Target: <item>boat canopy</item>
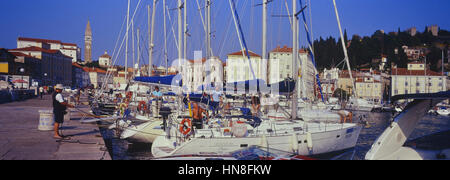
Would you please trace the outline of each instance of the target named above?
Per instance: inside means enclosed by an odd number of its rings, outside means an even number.
[[[176,75],[170,75],[168,76],[164,76],[146,77],[136,77],[134,80],[138,82],[150,83],[155,84],[168,85],[172,85],[173,80],[176,78]],[[179,81],[177,81],[176,85],[181,86],[182,82],[181,80]]]

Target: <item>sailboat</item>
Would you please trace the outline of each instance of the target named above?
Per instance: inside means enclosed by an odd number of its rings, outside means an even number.
[[[254,117],[245,113],[245,107],[242,111],[242,114],[233,116],[217,117],[204,121],[202,127],[197,129],[192,127],[192,122],[189,117],[183,117],[178,114],[169,115],[168,127],[165,136],[160,136],[156,138],[152,145],[152,155],[157,158],[196,154],[214,156],[227,155],[235,151],[253,146],[258,146],[264,148],[270,148],[285,152],[290,152],[301,155],[314,156],[322,156],[347,151],[355,146],[359,136],[361,126],[351,123],[338,123],[306,122],[298,119],[297,115],[297,104],[293,102],[292,107],[291,116],[289,120],[281,120],[270,118],[260,117]],[[244,46],[242,52],[246,52],[247,49],[244,38],[235,7],[234,0],[229,0],[230,6],[236,26],[239,38]],[[293,27],[293,35],[294,50],[297,46],[297,28],[298,19],[294,18]],[[293,0],[293,10],[297,13],[297,2]],[[295,87],[292,94],[294,95],[293,101],[297,102],[296,94],[297,94]],[[297,58],[294,54],[293,59],[294,64],[296,64]],[[267,4],[268,0],[264,0],[262,4]],[[294,72],[298,72],[294,67]]]

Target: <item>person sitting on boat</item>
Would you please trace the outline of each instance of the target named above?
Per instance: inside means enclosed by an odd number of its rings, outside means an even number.
[[[352,112],[347,111],[343,110],[339,111],[338,112],[339,116],[340,114],[341,119],[341,123],[348,123],[346,122],[352,123],[352,120],[353,116]]]
[[[258,116],[259,113],[261,108],[261,104],[259,96],[252,96],[251,100],[252,106],[252,112],[253,116]]]
[[[195,127],[197,129],[202,129],[203,124],[203,120],[205,117],[203,115],[204,111],[206,113],[206,117],[208,120],[209,115],[208,111],[207,111],[200,106],[197,102],[193,102],[193,123],[192,121],[193,127]]]

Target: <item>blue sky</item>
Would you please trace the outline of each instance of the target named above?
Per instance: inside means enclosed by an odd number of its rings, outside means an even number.
[[[0,48],[16,48],[16,40],[19,36],[23,37],[42,38],[59,40],[70,43],[75,43],[84,50],[84,31],[88,20],[90,20],[93,32],[93,58],[96,59],[107,50],[111,56],[113,51],[126,14],[127,0],[2,0],[0,4],[0,14],[2,18],[0,32]],[[377,30],[382,29],[388,32],[406,29],[410,27],[417,27],[419,31],[423,31],[425,26],[437,24],[444,29],[450,30],[450,10],[450,0],[394,0],[337,0],[341,20],[343,28],[347,29],[349,36],[354,34],[365,35],[370,35]],[[225,60],[226,54],[238,51],[240,48],[227,0],[213,0],[212,25],[213,34],[212,47],[215,55]],[[262,8],[253,6],[263,0],[236,0],[249,49],[259,54],[261,53],[261,20]],[[272,17],[272,15],[287,15],[285,0],[274,0],[269,6],[268,51],[272,50],[278,45],[286,45],[291,46],[292,42],[291,38],[292,32],[287,18]],[[333,8],[332,0],[312,0],[311,4],[312,20],[314,38],[332,36],[337,37],[339,33]],[[189,12],[188,22],[191,36],[188,40],[188,57],[192,58],[195,50],[204,50],[204,33],[198,8],[195,0],[189,0],[187,7]],[[162,65],[163,39],[163,25],[162,0],[157,4],[157,11],[155,33],[155,65]],[[141,29],[141,48],[148,49],[147,20],[147,13],[146,6],[152,3],[152,0],[142,0],[135,17],[135,27]],[[178,57],[171,27],[177,35],[176,11],[170,10],[171,19],[168,23],[168,43],[169,61]],[[303,26],[300,26],[300,42],[304,45],[306,41]],[[118,64],[124,64],[124,47],[118,56]],[[168,9],[176,8],[176,0],[167,0]],[[132,0],[131,11],[132,13],[139,0]],[[147,50],[143,50],[141,58],[148,60]],[[291,0],[287,0],[290,11]],[[198,0],[203,5],[205,0]],[[130,43],[130,60],[132,54]]]

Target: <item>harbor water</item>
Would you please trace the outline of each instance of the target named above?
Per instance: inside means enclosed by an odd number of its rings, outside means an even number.
[[[362,129],[356,146],[353,153],[350,157],[354,160],[363,160],[366,153],[370,150],[371,146],[374,142],[390,124],[392,120],[392,113],[382,113],[360,112],[356,111],[353,120],[356,123],[361,123]],[[114,130],[110,130],[105,128],[101,128],[101,131],[113,160],[152,160],[151,148],[151,144],[137,143],[128,142],[127,140],[122,140],[116,137]],[[444,131],[450,131],[450,117],[427,115],[419,123],[419,124],[410,137],[410,140]]]

